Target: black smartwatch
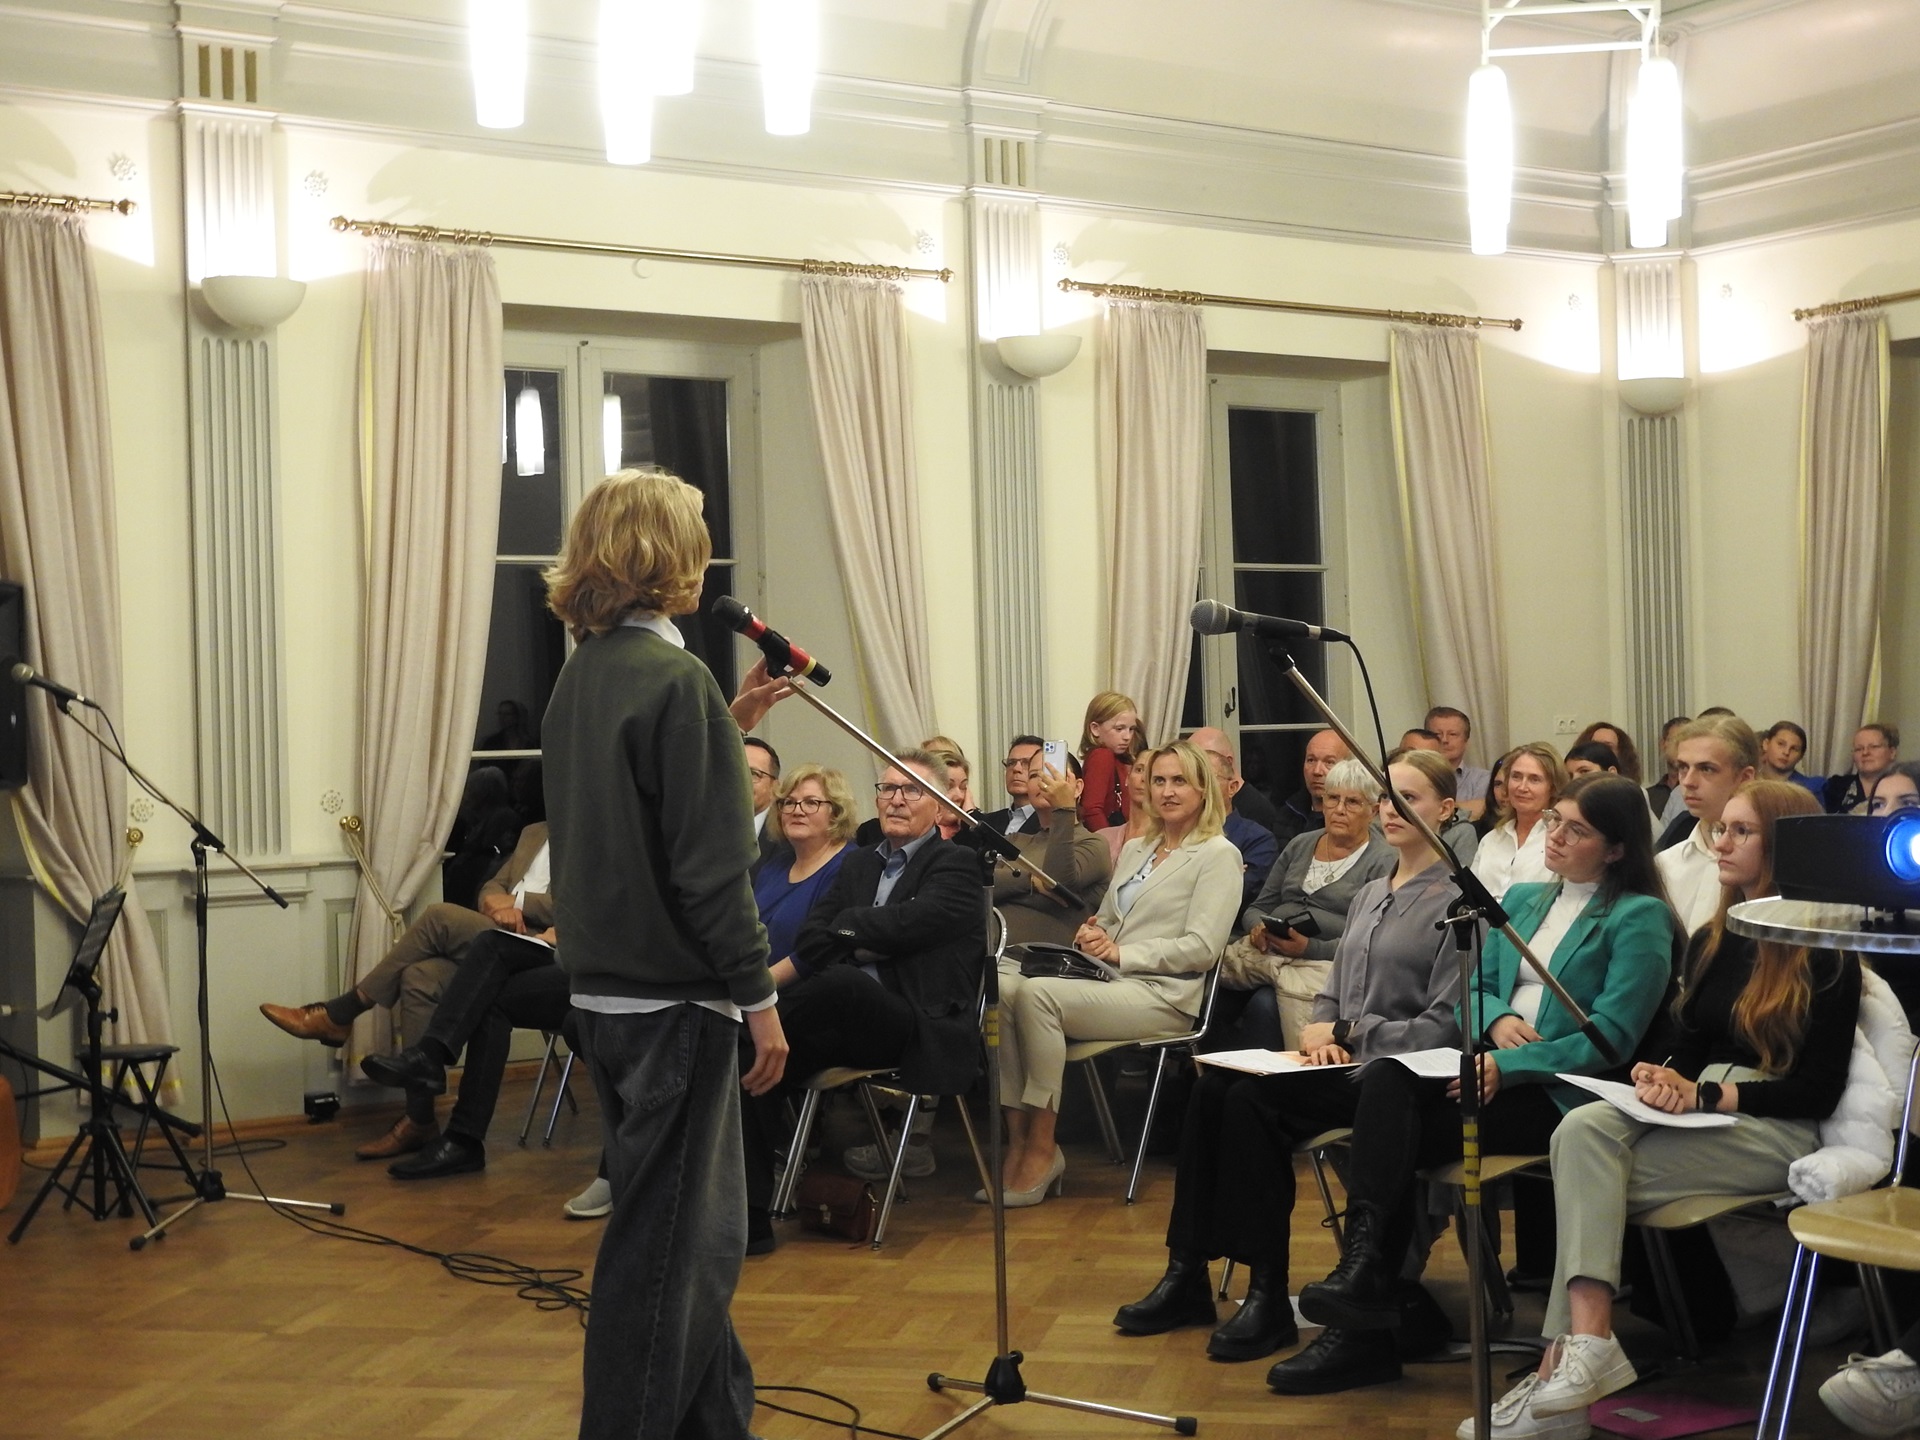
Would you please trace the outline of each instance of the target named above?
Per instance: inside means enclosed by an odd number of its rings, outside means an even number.
[[[1722,1093],[1722,1087],[1718,1082],[1706,1081],[1697,1084],[1695,1110],[1703,1112],[1716,1112]]]
[[[1342,1048],[1346,1048],[1354,1026],[1354,1020],[1346,1018],[1338,1018],[1332,1024],[1332,1043]]]

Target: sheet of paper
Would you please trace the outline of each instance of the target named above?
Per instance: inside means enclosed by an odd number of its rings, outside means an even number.
[[[1641,1122],[1676,1128],[1719,1128],[1736,1124],[1739,1117],[1733,1114],[1691,1112],[1671,1114],[1653,1108],[1638,1099],[1633,1085],[1562,1072],[1557,1078],[1595,1094],[1631,1118]]]
[[[1433,1079],[1457,1079],[1460,1073],[1462,1051],[1453,1047],[1439,1047],[1382,1057],[1393,1060],[1405,1066],[1417,1076]]]
[[[1196,1058],[1199,1063],[1259,1075],[1283,1075],[1357,1069],[1357,1064],[1327,1065],[1308,1065],[1300,1053],[1252,1049],[1199,1054]]]

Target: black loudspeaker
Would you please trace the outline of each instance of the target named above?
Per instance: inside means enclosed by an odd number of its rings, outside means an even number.
[[[25,603],[24,588],[18,583],[0,580],[0,789],[19,789],[28,783],[29,743],[25,702],[25,687],[12,677],[11,668],[15,662],[24,659]]]
[[[1863,906],[1879,910],[1920,910],[1920,811],[1903,810],[1887,816],[1787,816],[1777,820],[1774,833],[1774,872],[1779,893],[1789,899]]]

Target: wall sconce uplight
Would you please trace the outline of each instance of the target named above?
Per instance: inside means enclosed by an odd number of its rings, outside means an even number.
[[[1019,374],[1032,379],[1043,379],[1058,373],[1073,361],[1081,347],[1081,336],[1056,332],[1039,334],[1002,336],[994,344],[1001,363]]]
[[[1684,405],[1692,383],[1686,376],[1645,376],[1619,379],[1618,384],[1619,395],[1623,402],[1640,414],[1654,416],[1669,414]]]
[[[228,326],[241,331],[264,331],[276,328],[292,315],[302,302],[306,288],[305,282],[280,277],[255,275],[218,275],[204,277],[200,283],[202,297],[210,309]]]

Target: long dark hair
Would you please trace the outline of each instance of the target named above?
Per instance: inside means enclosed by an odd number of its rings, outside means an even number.
[[[1651,896],[1672,907],[1655,862],[1648,806],[1644,793],[1635,782],[1620,774],[1601,772],[1584,775],[1570,782],[1559,799],[1577,804],[1583,820],[1610,844],[1621,847],[1621,857],[1607,866],[1599,882],[1597,897],[1606,908],[1625,893]]]

